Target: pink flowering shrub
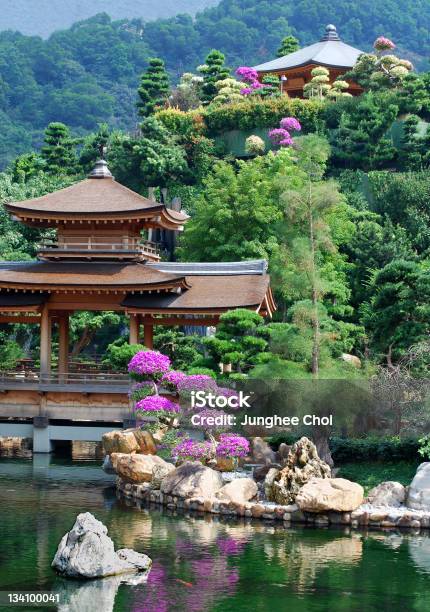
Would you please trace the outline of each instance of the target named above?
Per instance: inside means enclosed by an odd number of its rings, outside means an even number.
[[[174,370],[169,370],[161,376],[160,384],[167,389],[172,392],[178,392],[178,386],[187,376],[182,372]]]
[[[246,456],[249,453],[250,447],[249,441],[242,436],[232,433],[230,434],[226,433],[220,435],[220,439],[216,449],[216,455],[220,457],[233,458],[237,458]]]
[[[378,51],[383,51],[390,50],[394,49],[396,45],[389,39],[383,36],[379,36],[375,41],[373,47]]]
[[[188,438],[181,442],[172,449],[172,457],[177,461],[198,461],[205,462],[213,457],[213,447],[211,441],[198,441]]]
[[[150,395],[138,401],[135,406],[135,411],[142,416],[151,414],[157,416],[170,416],[180,412],[180,406],[176,403],[163,396],[155,395]]]
[[[245,96],[252,94],[265,87],[258,79],[258,72],[254,69],[250,67],[244,66],[240,66],[236,71],[236,75],[247,85],[239,92]]]
[[[197,427],[202,430],[207,434],[215,436],[228,431],[228,426],[221,424],[226,422],[227,413],[221,410],[210,408],[205,408],[197,413],[200,419],[200,423]],[[216,418],[220,424],[212,424]]]
[[[291,135],[290,131],[301,131],[301,124],[296,118],[292,117],[287,117],[280,120],[280,127],[272,129],[267,133],[269,137],[275,145],[282,147],[290,146],[294,144],[294,141]]]
[[[198,374],[186,376],[178,382],[177,388],[179,393],[182,397],[187,397],[191,396],[191,392],[195,392],[202,391],[215,393],[217,390],[217,385],[215,380],[209,376]]]
[[[159,380],[163,374],[169,370],[171,364],[169,357],[157,351],[140,351],[135,354],[129,363],[128,367],[128,371],[133,378],[140,380],[143,378],[155,380]]]
[[[155,388],[153,381],[143,381],[135,384],[131,387],[129,394],[130,399],[135,402],[139,400],[143,399],[148,396],[154,394]]]

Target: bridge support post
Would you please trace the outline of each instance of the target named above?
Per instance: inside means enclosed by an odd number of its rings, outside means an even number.
[[[33,453],[50,453],[53,449],[53,445],[50,437],[49,418],[46,416],[38,416],[33,418]]]
[[[144,344],[147,349],[153,349],[153,320],[151,316],[147,315],[148,316],[144,316],[143,320],[144,326]]]
[[[69,336],[69,315],[65,314],[59,318],[59,338],[58,369],[60,377],[64,379],[67,373],[68,369]]]
[[[49,376],[51,369],[51,320],[47,304],[45,304],[42,309],[40,325],[40,373],[42,376]]]
[[[130,314],[129,332],[130,334],[129,339],[129,343],[132,344],[138,344],[139,340],[139,320],[138,315]]]

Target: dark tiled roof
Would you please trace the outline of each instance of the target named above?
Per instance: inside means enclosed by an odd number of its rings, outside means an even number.
[[[4,291],[0,291],[0,306],[6,307],[21,306],[38,306],[44,303],[48,299],[49,295],[48,293],[11,293]]]

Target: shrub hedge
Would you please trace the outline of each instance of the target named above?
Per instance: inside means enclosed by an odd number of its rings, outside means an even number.
[[[417,439],[412,438],[404,439],[400,439],[396,437],[381,437],[375,436],[364,438],[346,438],[334,436],[330,438],[329,444],[334,462],[339,464],[353,462],[416,460],[420,458],[418,454],[419,443]],[[278,434],[269,438],[268,442],[275,451],[282,441],[290,445],[300,437],[288,434]]]
[[[173,108],[158,111],[155,116],[174,133],[182,135],[198,132],[211,137],[233,130],[251,130],[257,128],[264,128],[277,127],[281,119],[287,116],[294,116],[299,120],[305,133],[323,131],[325,123],[324,117],[326,103],[316,100],[292,99],[284,96],[279,98],[253,99],[226,105],[211,105],[203,109],[185,112]]]

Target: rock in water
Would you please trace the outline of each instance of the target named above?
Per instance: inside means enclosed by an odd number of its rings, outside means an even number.
[[[430,462],[424,462],[418,466],[417,471],[413,479],[409,488],[406,505],[411,508],[418,510],[430,510]]]
[[[133,483],[137,484],[145,482],[151,482],[154,467],[158,465],[165,467],[169,469],[169,464],[160,457],[156,455],[130,454],[118,453],[112,453],[111,458],[112,464],[118,476],[128,483]]]
[[[329,511],[348,512],[354,510],[363,503],[364,493],[363,487],[357,483],[341,478],[314,478],[309,481],[301,488],[296,497],[296,503],[301,511],[316,512],[325,512]]]
[[[280,470],[275,474],[270,470],[266,478],[265,485],[265,492],[269,500],[284,505],[288,505],[294,502],[298,493],[302,486],[312,478],[330,478],[331,472],[329,465],[320,459],[317,452],[315,444],[306,437],[302,437],[292,446],[287,457],[285,467]]]
[[[404,504],[406,496],[406,489],[401,483],[393,481],[386,481],[371,489],[368,495],[368,501],[372,506],[387,507],[398,507]]]
[[[107,528],[89,512],[79,514],[71,531],[64,535],[58,547],[56,554],[51,566],[62,575],[73,578],[90,579],[127,573],[149,571],[153,561],[146,555],[127,549],[122,549],[115,553],[113,541],[107,536]]]
[[[125,431],[116,430],[103,434],[102,439],[103,447],[106,453],[107,454],[116,453],[132,453],[139,450],[139,445],[134,434],[134,430],[123,430]]]
[[[255,481],[250,478],[238,478],[226,484],[216,493],[216,498],[229,501],[239,504],[242,504],[256,497],[258,492],[258,488]]]
[[[184,498],[198,497],[209,498],[214,496],[217,491],[223,486],[223,481],[220,473],[208,467],[203,465],[199,462],[185,462],[178,467],[163,479],[161,486],[161,490],[163,493]]]

